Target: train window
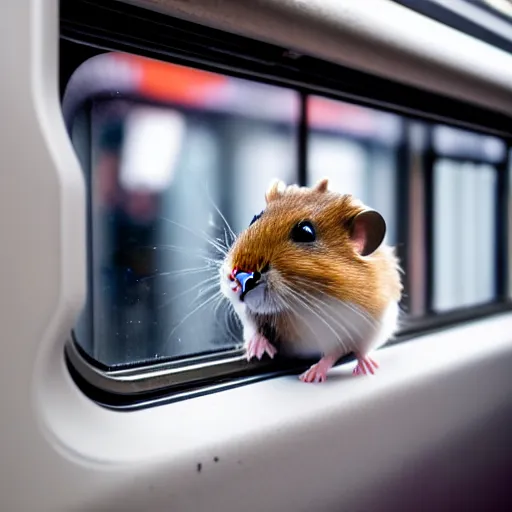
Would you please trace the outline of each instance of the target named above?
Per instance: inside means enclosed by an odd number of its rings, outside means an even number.
[[[128,97],[90,97],[76,113],[72,139],[79,145],[85,134],[89,134],[90,156],[87,172],[90,198],[91,262],[89,319],[82,319],[78,340],[91,356],[109,366],[166,358],[175,358],[235,348],[240,340],[239,325],[220,296],[218,284],[218,265],[235,233],[247,226],[254,213],[263,209],[265,186],[272,177],[277,176],[288,182],[294,181],[299,97],[294,91],[123,54],[106,54],[84,63],[73,78],[74,95],[93,70],[106,66],[114,70],[129,70],[136,78],[124,84],[134,90]],[[90,326],[88,336],[84,327],[88,322]]]
[[[436,96],[421,96],[413,89],[409,98],[401,84],[382,83],[357,96],[357,84],[380,79],[337,70],[317,71],[329,64],[303,59],[273,47],[261,50],[266,57],[239,60],[244,51],[253,52],[259,43],[227,41],[224,49],[221,33],[210,34],[199,49],[175,50],[159,60],[159,52],[124,53],[110,41],[103,41],[106,48],[90,50],[104,36],[75,31],[78,18],[66,28],[69,37],[62,42],[63,115],[86,179],[88,198],[88,299],[66,351],[71,374],[102,404],[133,406],[194,394],[289,371],[300,371],[308,362],[265,361],[246,363],[241,346],[241,326],[227,304],[220,299],[218,264],[234,238],[264,206],[264,192],[271,178],[278,177],[289,184],[310,185],[326,175],[333,190],[354,195],[382,213],[388,226],[387,242],[395,247],[404,271],[403,317],[397,342],[424,331],[507,308],[512,289],[507,278],[509,262],[507,217],[510,146],[505,121],[498,115]],[[213,59],[235,59],[227,65],[211,65],[196,56],[203,51]],[[372,91],[389,94],[389,101],[373,101]],[[138,23],[145,23],[144,15],[136,11]],[[413,100],[407,108],[399,103]]]

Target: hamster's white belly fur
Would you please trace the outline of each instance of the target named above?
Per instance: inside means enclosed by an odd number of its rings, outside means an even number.
[[[354,304],[338,303],[326,304],[322,312],[304,308],[295,316],[291,326],[287,329],[285,334],[280,333],[279,351],[286,355],[303,357],[307,357],[338,352],[344,354],[355,352],[364,355],[384,345],[395,333],[398,325],[399,308],[396,302],[390,303],[380,319],[375,319]]]

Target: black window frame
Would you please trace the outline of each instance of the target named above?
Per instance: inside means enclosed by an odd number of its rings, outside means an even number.
[[[506,161],[500,163],[496,202],[498,240],[496,278],[499,293],[494,303],[436,314],[431,312],[432,254],[432,169],[437,156],[431,146],[423,155],[425,209],[424,214],[427,256],[426,265],[427,301],[426,316],[410,319],[392,343],[396,343],[455,324],[510,310],[511,304],[508,294],[508,160],[512,143],[512,119],[505,114],[400,83],[299,54],[291,50],[227,33],[112,0],[61,0],[60,75],[61,97],[72,72],[91,56],[108,51],[121,51],[223,74],[288,87],[299,92],[301,99],[301,121],[299,125],[298,162],[297,176],[300,184],[306,184],[307,143],[308,131],[306,102],[309,94],[344,101],[401,115],[407,128],[410,121],[422,121],[431,133],[433,125],[439,123],[500,137],[507,144]],[[312,361],[267,361],[247,364],[240,353],[235,351],[180,360],[113,368],[107,367],[89,357],[72,337],[66,345],[65,355],[67,364],[73,378],[85,394],[105,407],[126,410],[179,400],[276,376],[303,371]],[[397,228],[399,239],[398,252],[403,261],[406,289],[408,285],[407,271],[411,232],[408,222],[410,207],[408,165],[411,157],[409,139],[405,137],[398,150],[397,205],[399,224]],[[408,308],[407,288],[402,307]],[[353,359],[348,355],[338,363]]]

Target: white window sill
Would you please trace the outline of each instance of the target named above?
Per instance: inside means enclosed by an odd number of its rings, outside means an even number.
[[[383,471],[398,472],[404,463],[426,454],[438,444],[473,426],[510,402],[512,391],[510,368],[512,364],[512,313],[498,316],[447,330],[378,351],[381,368],[375,377],[355,377],[351,374],[353,363],[334,368],[326,384],[305,385],[294,376],[282,377],[180,402],[127,413],[103,409],[84,397],[71,380],[64,365],[47,369],[55,378],[47,377],[37,385],[39,410],[52,444],[74,459],[73,465],[115,466],[137,478],[122,493],[125,499],[148,504],[159,503],[164,495],[174,495],[173,510],[200,510],[204,506],[212,510],[215,504],[236,511],[236,500],[249,493],[260,501],[244,504],[244,510],[299,510],[300,499],[328,505],[336,496],[355,496]],[[158,492],[150,494],[148,481]]]

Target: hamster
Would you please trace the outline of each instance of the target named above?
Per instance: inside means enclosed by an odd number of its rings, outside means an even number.
[[[353,374],[373,374],[379,365],[371,354],[391,337],[397,329],[402,286],[400,266],[392,248],[383,243],[387,227],[383,217],[350,195],[342,195],[328,189],[328,179],[323,179],[313,187],[286,186],[281,180],[274,180],[266,192],[266,207],[236,239],[224,259],[220,268],[220,289],[232,305],[243,326],[244,347],[247,359],[260,358],[265,354],[273,358],[277,352],[294,357],[319,357],[319,361],[299,377],[304,382],[325,382],[328,372],[340,357],[352,353],[358,358]]]

